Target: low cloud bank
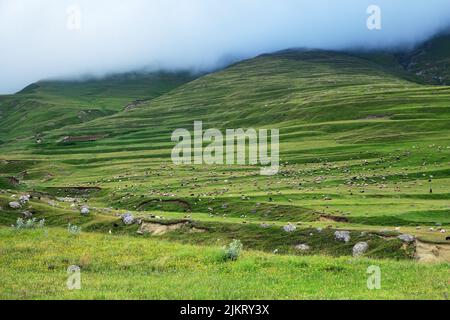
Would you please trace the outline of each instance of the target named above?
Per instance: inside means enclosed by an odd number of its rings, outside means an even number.
[[[376,49],[411,47],[450,26],[450,0],[411,1],[407,0],[317,0],[313,2],[306,0],[163,0],[95,0],[42,0],[38,1],[20,0],[0,0],[0,93],[12,93],[35,81],[46,78],[64,78],[88,75],[101,76],[108,73],[123,72],[143,68],[172,70],[187,69],[197,71],[207,71],[233,61],[269,52],[296,47],[331,49],[363,48]],[[370,30],[367,26],[367,7],[374,5],[380,8],[381,29]]]

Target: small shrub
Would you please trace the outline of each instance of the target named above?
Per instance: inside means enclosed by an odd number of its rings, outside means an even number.
[[[15,225],[12,226],[17,230],[24,229],[28,229],[43,228],[45,225],[45,221],[44,219],[37,221],[37,219],[35,218],[25,220],[22,218],[18,218]]]
[[[237,260],[241,253],[243,246],[240,240],[233,240],[229,245],[224,248],[224,253],[223,257],[225,261],[232,260],[230,261],[234,261]]]
[[[67,229],[70,234],[75,235],[79,235],[81,232],[82,228],[78,226],[74,225],[73,225],[70,223],[69,222]]]

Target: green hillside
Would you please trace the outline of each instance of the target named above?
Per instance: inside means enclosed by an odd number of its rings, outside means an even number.
[[[41,265],[50,264],[62,273],[68,261],[78,261],[84,241],[92,241],[101,252],[90,252],[86,271],[93,281],[87,291],[78,297],[100,297],[101,293],[98,277],[99,267],[111,270],[110,276],[117,282],[118,263],[138,281],[147,267],[165,277],[171,288],[180,276],[192,282],[200,276],[185,266],[206,259],[204,270],[213,288],[223,279],[226,288],[236,285],[227,274],[245,279],[238,294],[216,293],[213,298],[288,297],[347,298],[351,295],[366,298],[444,297],[448,290],[443,279],[448,277],[450,212],[450,87],[429,84],[386,56],[317,51],[287,50],[250,59],[191,81],[188,76],[149,86],[126,81],[104,80],[106,85],[96,91],[92,83],[55,83],[30,87],[16,95],[0,100],[6,126],[2,128],[3,152],[0,158],[0,173],[3,189],[0,195],[0,223],[5,226],[13,224],[22,213],[7,206],[13,195],[29,192],[33,195],[30,205],[34,217],[45,218],[54,235],[49,240],[49,256],[40,266],[29,266],[31,273],[23,285],[39,276],[50,277]],[[172,130],[179,128],[192,129],[194,120],[202,120],[204,128],[278,128],[280,132],[282,168],[277,176],[260,176],[258,165],[174,165],[170,160]],[[337,291],[347,281],[349,273],[364,272],[367,266],[380,263],[390,278],[396,272],[396,281],[389,284],[389,290],[404,286],[409,292],[385,291],[373,297],[353,282],[344,292],[320,293],[324,272],[310,270],[310,286],[301,292],[288,293],[287,281],[295,276],[295,270],[305,263],[310,268],[325,268],[326,282]],[[116,262],[107,251],[104,236],[124,244],[130,241],[137,247],[144,239],[149,247],[140,258],[134,253]],[[221,247],[234,239],[240,239],[246,251],[245,260],[231,266],[216,259]],[[63,253],[64,233],[57,227],[66,227],[68,222],[82,226],[83,232],[74,244],[70,259]],[[273,270],[276,283],[260,282],[270,294],[253,296],[248,289],[258,283],[248,277],[248,270],[259,270],[261,275]],[[365,260],[356,261],[351,258],[353,246],[362,240],[370,245]],[[99,112],[83,121],[73,119],[80,104]],[[161,291],[133,293],[138,297],[180,297],[181,293]],[[61,121],[51,112],[61,112],[56,101],[63,101],[73,116]],[[130,211],[142,224],[124,225],[119,216]],[[349,231],[352,239],[347,243],[336,241],[333,236],[337,230]],[[37,120],[30,123],[23,120],[23,107],[36,113]],[[206,297],[207,287],[201,286],[188,292],[191,297]],[[396,237],[401,234],[412,234],[418,239],[407,245]],[[19,248],[30,246],[30,239],[26,234],[17,237]],[[125,111],[124,105],[137,99],[146,101]],[[25,250],[9,263],[33,256]],[[8,273],[8,290],[12,293],[14,273]],[[436,266],[419,265],[415,260],[438,262]],[[297,227],[291,234],[282,229],[289,223]],[[87,216],[79,215],[82,205],[91,208]],[[39,144],[29,136],[38,130],[41,140]],[[429,271],[435,274],[425,287],[417,284],[429,279]],[[2,230],[1,237],[12,237],[10,230]],[[43,297],[40,292],[32,291],[30,297]],[[298,250],[300,244],[308,244],[309,250]],[[42,105],[37,109],[31,108],[38,100]],[[55,108],[48,108],[48,101],[53,101]],[[12,140],[20,136],[27,139]]]
[[[125,106],[136,100],[150,100],[191,80],[195,77],[188,73],[160,73],[130,73],[110,76],[100,79],[96,79],[57,81],[42,81],[28,86],[15,95],[5,96],[0,96],[0,140],[4,141],[38,135],[50,130],[63,127],[67,125],[86,122],[99,117],[110,115],[123,110]]]

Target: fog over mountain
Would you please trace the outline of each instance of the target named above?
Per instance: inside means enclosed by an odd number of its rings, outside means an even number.
[[[163,69],[173,70],[186,69],[205,71],[222,66],[228,62],[282,49],[297,47],[331,49],[364,48],[369,49],[411,47],[450,26],[450,0],[413,1],[407,0],[315,0],[226,0],[70,0],[0,0],[0,93],[12,93],[32,82],[46,78],[72,78],[88,74],[100,76],[105,74],[146,68],[150,70]],[[381,10],[381,30],[369,30],[367,26],[368,8],[376,4]]]

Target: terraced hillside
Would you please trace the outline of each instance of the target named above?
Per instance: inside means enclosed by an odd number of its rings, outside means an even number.
[[[276,200],[279,191],[281,204],[292,206],[296,203],[325,213],[342,215],[346,213],[353,221],[373,225],[384,225],[384,217],[389,217],[387,225],[404,225],[420,222],[431,224],[450,222],[447,214],[449,182],[448,178],[449,92],[447,87],[426,86],[404,80],[365,60],[327,52],[284,52],[247,61],[189,83],[134,110],[53,131],[45,137],[42,144],[30,142],[27,149],[33,159],[58,158],[51,163],[55,168],[48,171],[37,169],[40,174],[55,176],[46,183],[50,186],[62,186],[67,176],[58,177],[57,168],[71,172],[75,180],[71,185],[93,184],[106,188],[119,188],[116,177],[130,175],[124,185],[168,191],[189,200],[193,188],[182,188],[183,181],[193,179],[205,182],[194,190],[195,195],[207,192],[221,193],[235,168],[211,168],[207,166],[174,168],[169,158],[173,143],[170,139],[171,131],[177,128],[191,128],[194,120],[204,120],[204,127],[230,128],[255,127],[281,128],[281,160],[286,164],[280,176],[272,178],[276,183],[264,188],[266,178],[258,177],[258,168],[246,167],[239,170],[241,174],[234,183],[237,187],[226,193],[258,197],[254,201],[267,201],[271,192]],[[90,136],[104,137],[94,141],[65,143],[60,140],[65,136]],[[162,175],[172,172],[172,176],[151,181],[152,172]],[[384,202],[385,210],[380,211],[372,204]],[[210,184],[208,180],[219,178],[218,183]],[[414,208],[410,204],[414,197]],[[45,166],[46,160],[39,163]]]
[[[186,72],[174,73],[161,73],[131,73],[116,75],[112,75],[102,79],[89,78],[84,80],[50,81],[42,81],[30,85],[15,95],[0,96],[0,141],[5,142],[9,140],[27,137],[33,135],[39,137],[43,132],[73,124],[86,122],[99,117],[103,117],[121,111],[128,105],[137,100],[142,101],[148,101],[194,78],[194,76]]]
[[[400,282],[408,284],[409,296],[442,297],[448,290],[448,241],[450,222],[450,87],[426,84],[397,65],[388,65],[371,58],[337,52],[289,50],[254,58],[201,77],[127,110],[86,121],[43,130],[38,144],[33,134],[19,141],[7,140],[2,146],[0,220],[3,225],[12,225],[25,209],[38,218],[45,218],[49,227],[64,227],[70,222],[99,237],[103,234],[146,241],[176,242],[214,250],[236,239],[241,240],[245,249],[269,253],[266,259],[279,259],[273,255],[327,256],[321,263],[332,263],[345,270],[347,261],[337,257],[351,256],[353,246],[361,240],[369,244],[367,258],[389,260]],[[192,129],[194,120],[202,120],[204,128],[278,128],[280,132],[282,166],[279,174],[271,177],[260,176],[258,166],[194,165],[175,166],[170,160],[172,131],[177,128]],[[18,210],[7,207],[10,200],[22,193],[30,193],[33,197],[25,207]],[[135,257],[127,262],[130,272],[144,272],[146,264]],[[89,256],[93,267],[85,269],[91,276],[98,275],[97,264],[106,263],[101,257]],[[318,288],[323,281],[342,281],[338,271],[336,276],[316,277],[310,288]],[[176,271],[179,266],[163,261],[156,267],[161,273]],[[423,284],[423,275],[431,269],[437,274],[427,287],[410,283]],[[335,234],[337,230],[350,232],[351,239],[347,242],[336,241]],[[418,239],[408,245],[396,237],[401,234],[412,234]],[[413,258],[442,263],[434,267],[418,266]],[[129,211],[137,223],[125,224],[119,215]],[[261,264],[252,262],[237,267],[237,274],[246,268],[260,268]],[[348,297],[358,284],[350,284],[341,297]],[[161,293],[141,292],[144,297],[167,296]],[[264,288],[277,292],[277,286],[263,282]],[[22,236],[18,245],[29,246],[28,237]],[[399,272],[403,268],[417,270],[414,275]],[[59,272],[64,272],[64,264],[55,257]],[[386,263],[379,260],[364,260],[362,264]],[[82,207],[89,207],[89,214],[84,216],[79,213]],[[237,297],[253,297],[248,291],[243,290]],[[394,293],[386,291],[376,297],[392,297]],[[282,226],[296,226],[292,232],[286,232]],[[359,297],[368,298],[375,296],[365,291]],[[32,290],[30,297],[39,297],[43,294]],[[393,260],[406,260],[401,268]],[[204,296],[200,287],[193,297]],[[290,269],[301,261],[294,257]],[[59,248],[58,238],[49,243]],[[55,248],[55,256],[65,255]],[[5,230],[4,237],[12,237]]]

